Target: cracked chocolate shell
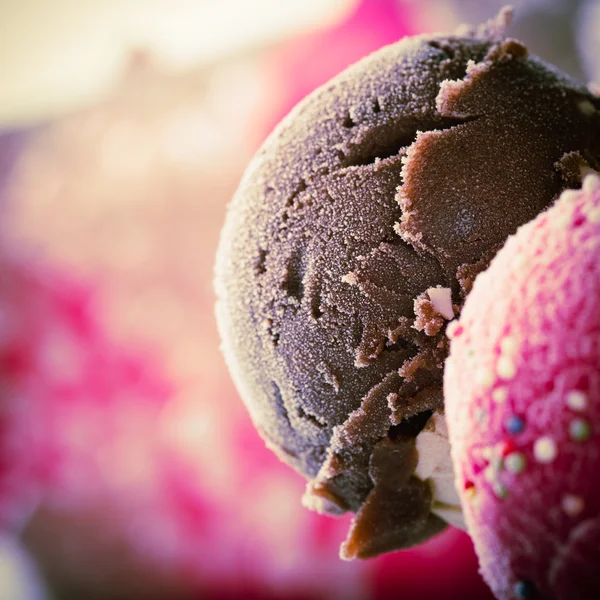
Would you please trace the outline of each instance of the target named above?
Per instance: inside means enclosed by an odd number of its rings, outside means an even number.
[[[357,513],[341,554],[345,558],[366,557],[419,543],[444,528],[446,522],[435,514],[434,485],[416,476],[419,457],[415,440],[432,415],[443,409],[442,374],[448,347],[445,331],[449,310],[458,314],[475,276],[485,267],[510,234],[553,202],[574,175],[568,166],[582,160],[597,168],[600,160],[600,100],[588,90],[527,52],[523,45],[504,36],[507,11],[485,26],[451,35],[413,37],[384,48],[351,67],[303,100],[278,126],[253,159],[230,206],[220,241],[216,266],[217,316],[225,356],[236,384],[259,432],[279,457],[309,478],[304,504],[330,514]],[[436,310],[436,296],[448,297],[444,314]]]

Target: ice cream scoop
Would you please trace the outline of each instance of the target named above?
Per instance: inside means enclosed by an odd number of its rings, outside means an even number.
[[[448,328],[452,341],[444,379],[445,402],[457,483],[468,528],[473,539],[484,578],[499,599],[583,600],[596,597],[600,588],[600,261],[600,176],[590,174],[579,191],[565,191],[554,206],[520,229],[497,255],[486,272],[478,277],[458,322]]]
[[[343,558],[366,557],[419,543],[444,528],[448,515],[457,513],[458,498],[436,493],[449,487],[435,481],[450,453],[447,444],[434,444],[425,468],[418,465],[426,453],[416,441],[433,414],[438,422],[422,433],[443,432],[442,368],[447,354],[446,323],[459,311],[475,276],[486,267],[507,236],[551,204],[565,187],[581,182],[576,162],[583,156],[594,167],[600,159],[600,100],[574,81],[528,53],[523,45],[504,36],[509,10],[476,30],[462,29],[458,34],[409,37],[360,61],[302,101],[274,131],[252,161],[229,208],[218,251],[216,270],[217,318],[229,369],[261,435],[279,456],[310,479],[303,502],[311,508],[334,515],[349,511],[357,514],[342,550]]]

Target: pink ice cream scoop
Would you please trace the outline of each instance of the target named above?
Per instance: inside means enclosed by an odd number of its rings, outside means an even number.
[[[467,525],[479,557],[481,573],[499,599],[587,600],[600,597],[600,176],[588,174],[581,190],[565,191],[553,207],[519,229],[476,282],[458,322],[450,327],[451,351],[446,366],[444,382],[445,403],[457,485]]]

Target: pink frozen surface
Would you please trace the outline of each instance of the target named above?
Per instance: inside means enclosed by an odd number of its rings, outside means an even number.
[[[595,597],[600,583],[600,176],[587,175],[582,190],[565,191],[553,207],[512,235],[486,272],[478,277],[458,323],[451,328],[451,355],[447,362],[444,384],[448,422],[458,486],[467,523],[479,557],[482,574],[498,598],[533,598],[577,600]]]
[[[76,503],[102,480],[101,465],[115,473],[109,456],[101,456],[107,442],[114,438],[119,420],[123,421],[141,406],[145,412],[160,410],[170,392],[169,385],[150,364],[111,341],[102,329],[94,313],[95,291],[57,271],[10,257],[6,251],[0,253],[0,443],[2,447],[0,470],[0,525],[17,528],[47,494],[60,495]]]

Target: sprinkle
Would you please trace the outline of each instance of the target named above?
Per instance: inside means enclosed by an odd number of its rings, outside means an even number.
[[[492,385],[495,380],[494,373],[489,369],[485,368],[478,370],[476,378],[478,383],[482,386],[488,387]]]
[[[584,507],[584,501],[581,497],[569,494],[568,494],[563,497],[561,504],[564,511],[567,515],[574,517],[578,515],[583,511]]]
[[[507,470],[513,473],[517,474],[521,473],[525,470],[526,466],[526,458],[524,454],[520,452],[514,452],[505,457],[504,463]]]
[[[459,337],[463,333],[464,329],[460,324],[458,320],[452,320],[448,325],[446,331],[448,337],[452,339]]]
[[[517,597],[521,599],[529,599],[533,597],[535,590],[534,585],[530,582],[526,580],[521,580],[516,583],[514,587],[514,591]]]
[[[473,483],[471,482],[466,482],[465,484],[465,488],[464,492],[465,498],[469,501],[474,501],[477,493],[477,491]]]
[[[572,421],[569,426],[569,431],[571,438],[575,441],[586,441],[590,437],[591,433],[591,428],[589,424],[586,420],[577,418]]]
[[[472,486],[465,489],[464,494],[466,501],[470,504],[472,508],[477,508],[480,506],[481,498],[480,494],[477,491],[477,487]]]
[[[491,465],[494,470],[499,471],[503,469],[504,465],[504,459],[501,455],[497,455],[492,458],[492,460]]]
[[[516,353],[517,349],[517,340],[513,337],[507,336],[502,339],[500,343],[500,347],[502,354],[512,354]]]
[[[493,482],[496,478],[496,470],[493,465],[488,465],[484,470],[483,474],[485,479],[489,482]]]
[[[506,419],[505,424],[505,428],[509,434],[516,434],[520,433],[524,430],[525,426],[524,420],[516,415],[512,415]]]
[[[499,498],[504,499],[508,497],[508,491],[506,487],[502,484],[498,482],[493,485],[493,490],[495,495]]]
[[[508,396],[508,391],[505,387],[501,387],[493,390],[492,394],[492,398],[495,402],[500,404],[505,402]]]
[[[515,267],[517,270],[521,270],[527,266],[528,262],[527,258],[522,254],[518,254],[514,260],[515,262]]]
[[[569,408],[575,411],[583,411],[587,406],[587,397],[582,391],[575,390],[568,393],[566,398],[566,402]]]
[[[548,437],[541,437],[534,443],[534,455],[537,461],[541,463],[550,463],[557,457],[557,449],[556,444],[552,438]]]
[[[600,208],[595,208],[593,209],[592,209],[588,212],[587,217],[590,223],[595,224],[596,224],[600,223]]]
[[[498,360],[497,367],[497,372],[499,376],[505,379],[511,379],[515,376],[516,372],[516,368],[513,360],[509,357],[505,355],[501,355]]]

